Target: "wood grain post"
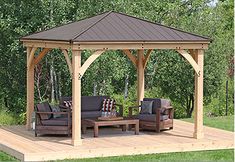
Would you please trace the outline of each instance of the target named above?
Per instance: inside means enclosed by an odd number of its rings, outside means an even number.
[[[26,118],[26,129],[29,130],[31,129],[32,115],[32,114],[34,110],[34,65],[29,64],[30,60],[30,54],[31,55],[34,55],[34,51],[31,53],[32,48],[28,47],[27,48],[27,101]],[[34,56],[31,56],[32,57]]]
[[[143,100],[144,96],[144,63],[143,65],[144,59],[144,50],[142,49],[140,50],[138,50],[137,55],[137,66],[138,64],[137,69],[137,90],[138,104],[140,104],[140,101]]]
[[[73,70],[72,85],[72,103],[73,107],[72,114],[72,144],[73,146],[77,146],[82,144],[81,135],[81,77],[79,72],[81,68],[81,51],[76,51],[73,51],[72,62]]]
[[[199,67],[200,71],[200,75],[196,75],[195,73],[195,102],[194,119],[195,117],[194,126],[194,135],[193,133],[194,138],[199,139],[203,138],[204,137],[203,128],[203,71],[204,55],[204,51],[202,50],[197,50],[194,56],[197,63]]]

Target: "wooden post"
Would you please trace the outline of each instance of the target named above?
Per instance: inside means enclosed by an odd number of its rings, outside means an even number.
[[[200,73],[199,76],[195,74],[195,113],[194,118],[195,116],[194,127],[194,138],[199,139],[203,138],[204,137],[203,128],[203,71],[204,55],[204,51],[202,50],[197,50],[194,56],[195,56],[195,60],[197,63],[198,64]]]
[[[77,146],[82,144],[81,137],[81,77],[79,72],[81,68],[81,51],[73,51],[72,58],[73,73],[72,82],[72,103],[73,107],[72,114],[72,145]]]
[[[143,100],[144,96],[144,63],[143,65],[144,57],[144,50],[142,49],[140,50],[138,50],[137,57],[137,66],[138,64],[137,69],[137,90],[138,104],[140,104],[140,101]]]
[[[27,103],[26,118],[27,122],[26,120],[26,129],[29,130],[31,129],[32,115],[32,114],[34,110],[34,65],[29,64],[30,60],[30,55],[33,55],[34,55],[34,54],[35,49],[28,47],[27,48]],[[31,56],[32,59],[33,56]],[[34,51],[32,51],[33,49]]]

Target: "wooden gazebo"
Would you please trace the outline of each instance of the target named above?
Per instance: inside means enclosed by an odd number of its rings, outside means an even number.
[[[155,49],[171,49],[176,51],[186,59],[191,64],[195,71],[195,111],[194,134],[193,136],[198,139],[203,138],[203,67],[204,49],[207,49],[211,39],[205,37],[186,32],[173,28],[151,22],[124,14],[111,11],[89,18],[40,32],[20,38],[27,50],[27,123],[26,125],[27,129],[31,129],[31,118],[34,107],[34,68],[49,51],[54,48],[61,49],[64,55],[72,77],[72,96],[73,100],[72,125],[72,143],[74,146],[82,144],[81,133],[81,79],[88,68],[101,54],[108,50],[122,50],[125,55],[129,58],[137,69],[138,77],[138,102],[144,98],[144,70],[146,66],[152,50]],[[87,49],[96,51],[81,66],[81,52]],[[134,49],[138,50],[137,57],[131,53],[130,49]],[[68,57],[68,50],[72,50],[72,60]],[[35,56],[35,53],[38,48],[43,48],[39,54]]]

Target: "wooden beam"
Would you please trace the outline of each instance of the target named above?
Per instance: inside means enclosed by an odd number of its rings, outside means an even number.
[[[27,67],[30,68],[28,67],[32,66],[34,58],[34,55],[37,49],[38,48],[33,47],[30,52],[27,62]]]
[[[144,50],[138,50],[137,56],[138,60],[137,76],[137,91],[138,103],[139,105],[141,100],[142,101],[144,97],[144,84],[145,86],[144,79],[144,68],[143,64],[144,54]]]
[[[123,51],[132,62],[135,67],[137,67],[137,58],[129,51],[131,50],[125,49]]]
[[[208,49],[208,43],[202,44],[204,43],[185,43],[169,42],[165,43],[161,42],[144,42],[140,43],[136,42],[136,43],[127,42],[117,43],[119,42],[112,43],[114,44],[104,42],[98,43],[89,42],[91,43],[87,44],[83,43],[79,44],[74,44],[73,47],[75,49],[107,49],[105,50],[112,49],[112,50],[119,49]]]
[[[34,60],[34,66],[38,64],[47,53],[48,52],[52,49],[46,48],[44,48],[38,55]]]
[[[145,56],[143,64],[144,68],[145,69],[147,65],[147,63],[150,57],[150,55],[153,50],[154,49],[149,49],[147,52],[146,56]]]
[[[105,52],[105,50],[98,50],[94,52],[85,62],[82,66],[79,72],[79,75],[82,76],[83,76],[86,71],[89,67],[101,54]]]
[[[186,52],[188,51],[182,50],[175,50],[179,53],[191,64],[195,71],[197,75],[200,75],[200,70],[198,65],[193,58],[189,53]]]
[[[79,73],[81,66],[81,51],[72,51],[72,64],[74,72],[73,74],[72,81],[72,103],[73,107],[72,116],[72,144],[73,146],[77,146],[82,144],[81,135],[81,78],[79,77]]]
[[[209,42],[75,42],[72,44],[68,43],[70,42],[56,41],[31,41],[27,40],[23,41],[23,45],[27,47],[33,47],[52,48],[67,49],[71,48],[73,50],[93,49],[97,50],[97,49],[101,50],[116,49],[208,49],[208,46]]]
[[[73,75],[73,69],[71,61],[68,54],[68,50],[62,50],[63,53],[65,57],[67,64],[69,68],[69,71],[72,78]]]
[[[204,55],[204,51],[202,50],[198,50],[196,55],[195,56],[195,60],[197,63],[199,67],[200,73],[200,75],[195,75],[195,100],[194,121],[194,138],[199,139],[203,138],[204,137],[203,128],[203,73]]]
[[[32,118],[32,114],[34,110],[34,66],[30,66],[30,61],[32,60],[34,53],[37,50],[34,48],[27,48],[27,100],[26,117],[26,129],[29,130],[31,129]]]

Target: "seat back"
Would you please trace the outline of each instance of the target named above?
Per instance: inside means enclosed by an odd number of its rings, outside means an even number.
[[[152,98],[145,98],[142,100],[147,101],[153,101],[153,106],[152,113],[155,114],[156,114],[156,109],[159,108],[170,106],[171,106],[171,104],[170,100],[166,99]]]
[[[36,107],[36,111],[41,112],[52,112],[52,110],[48,102],[42,102],[44,103],[37,104]],[[41,120],[47,120],[53,117],[53,114],[39,114]]]
[[[106,99],[111,98],[108,96],[82,96],[81,99],[81,110],[82,112],[89,111],[100,111],[102,107],[103,100]],[[72,101],[72,97],[61,97],[60,99],[60,103],[58,104],[63,105],[64,105],[64,101]]]
[[[82,112],[87,111],[100,111],[102,107],[103,101],[105,99],[109,98],[109,96],[82,96],[81,101],[81,107],[82,111],[81,109]]]

